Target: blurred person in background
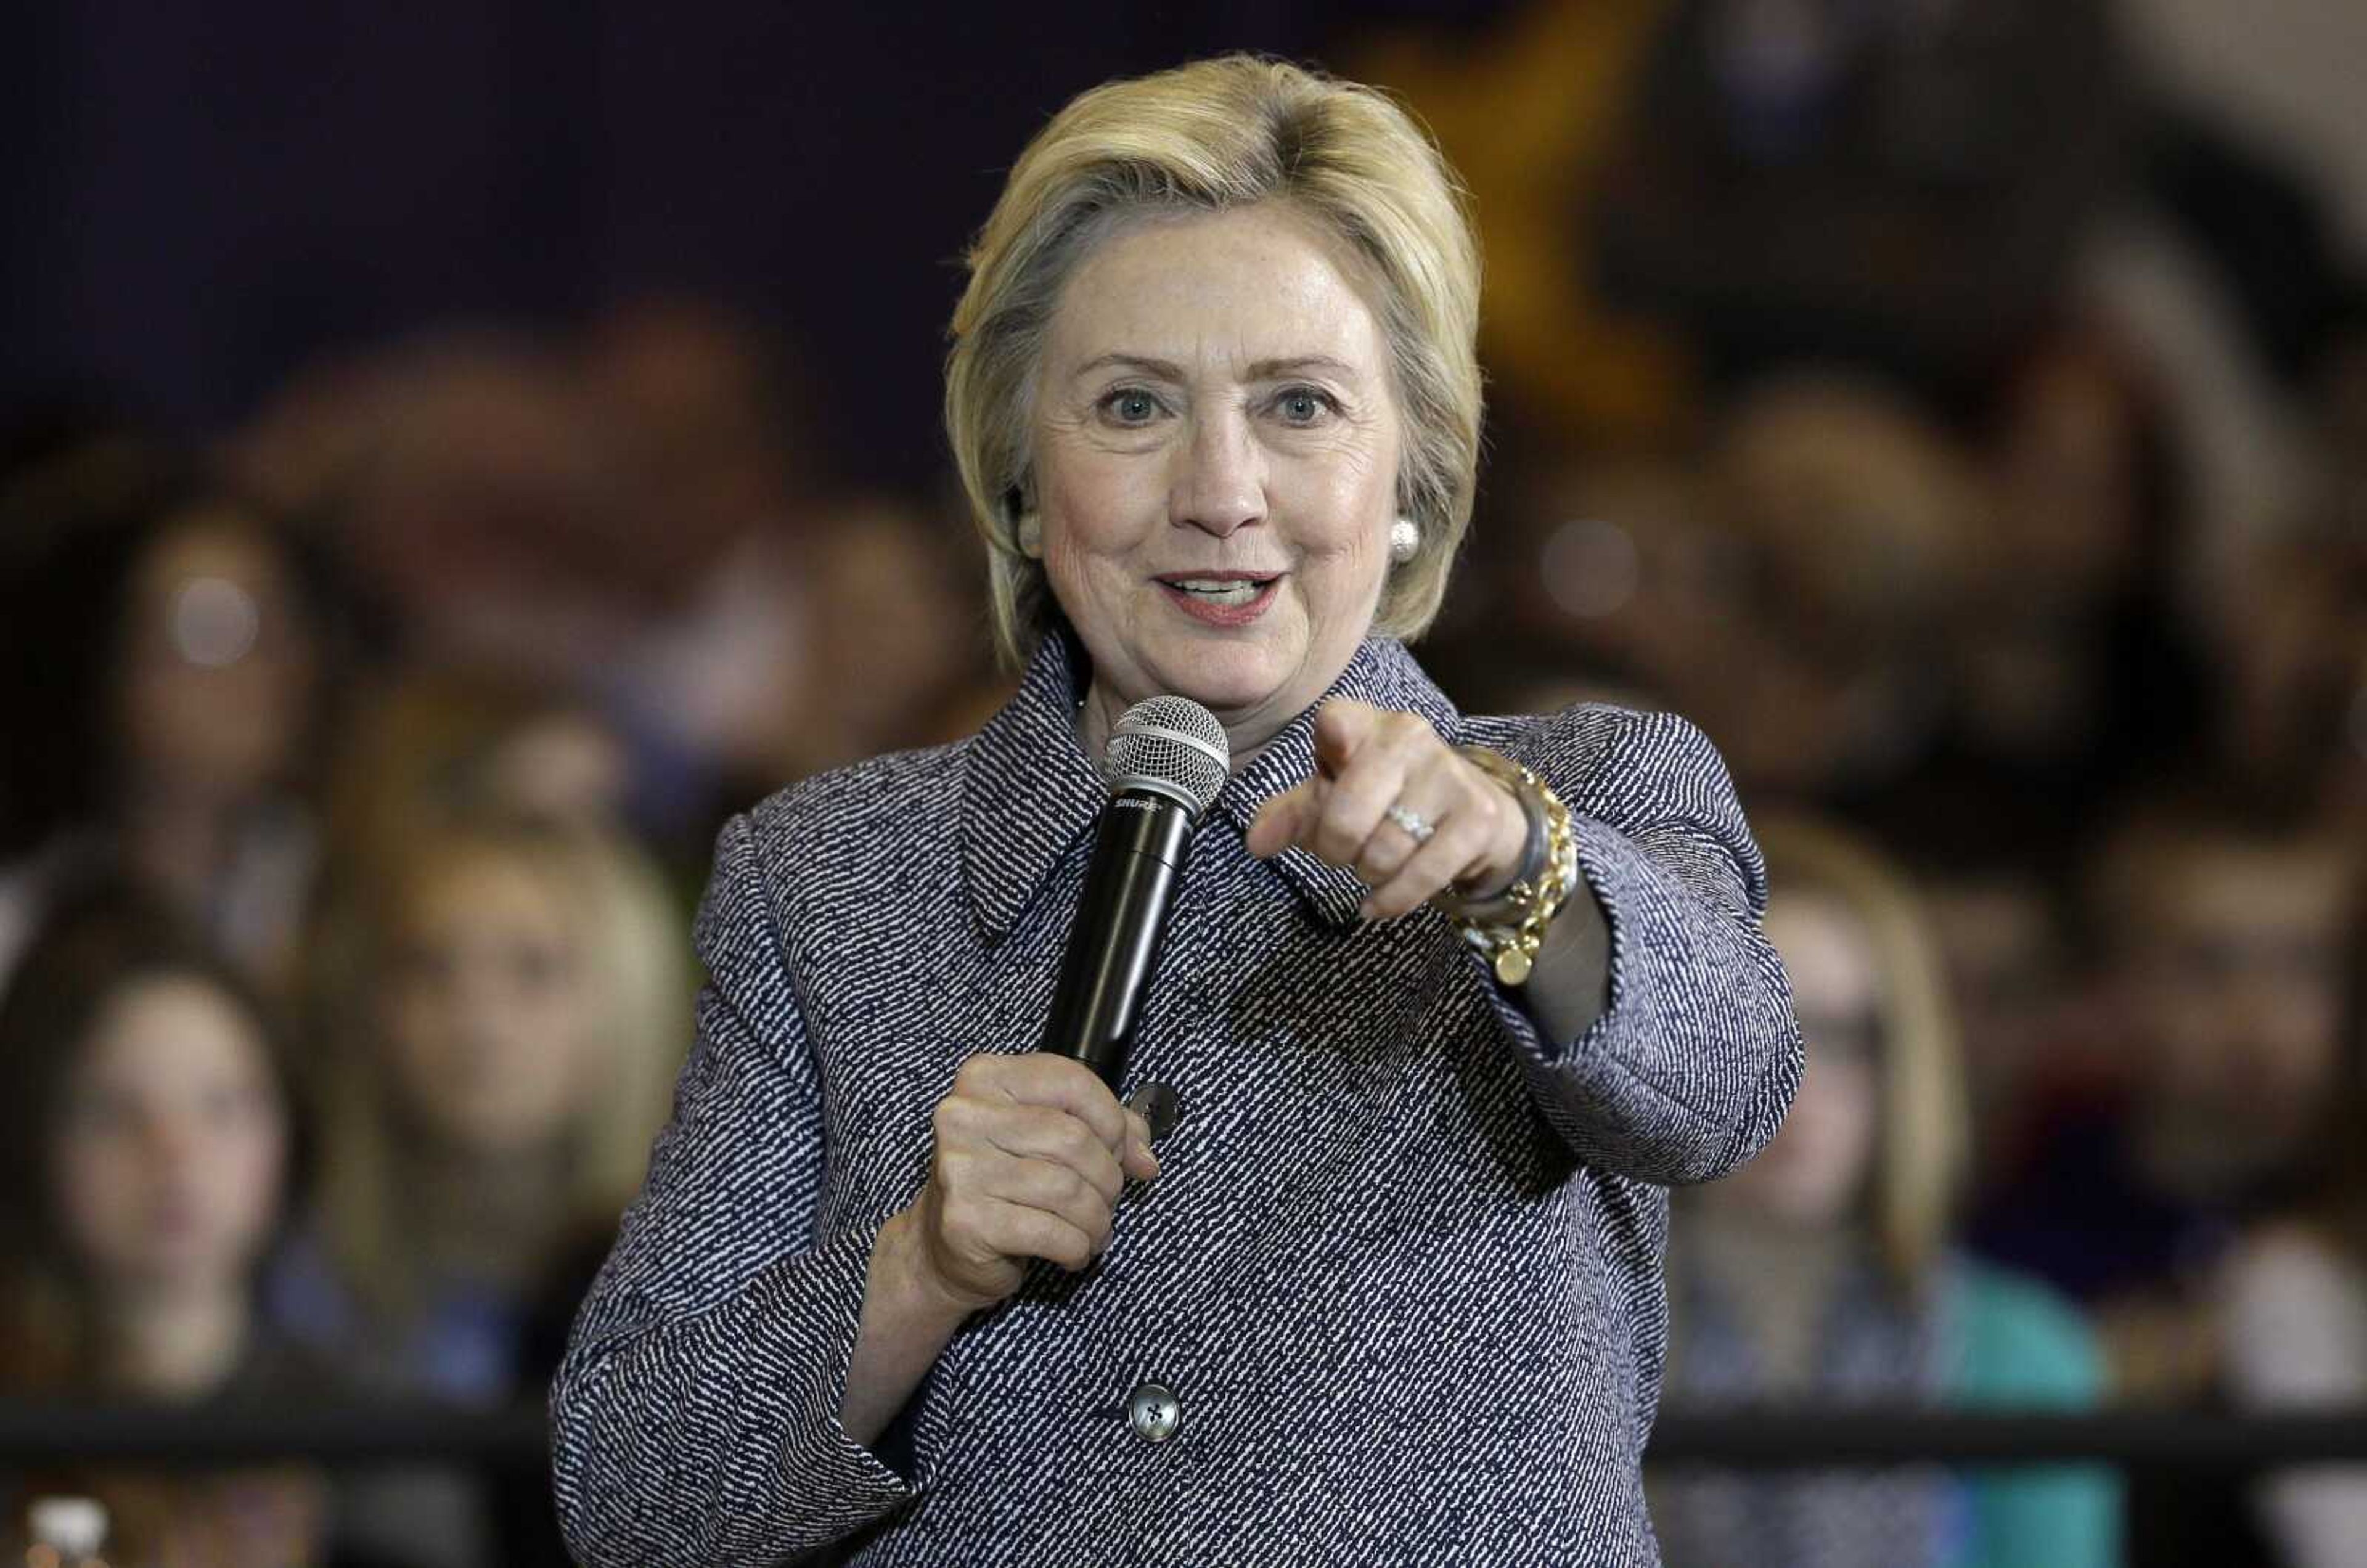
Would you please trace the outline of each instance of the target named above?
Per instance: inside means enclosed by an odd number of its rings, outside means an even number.
[[[2100,852],[2091,875],[2090,919],[2117,1034],[2118,1097],[2045,1129],[2022,1179],[1993,1200],[1978,1226],[1988,1254],[2038,1272],[2098,1311],[2115,1360],[2117,1388],[2125,1397],[2172,1402],[2206,1394],[2215,1382],[2216,1337],[2203,1286],[2242,1226],[2288,1192],[2320,1146],[2341,1063],[2340,1025],[2351,855],[2342,838],[2307,819],[2263,813],[2246,799],[2196,791],[2140,803]]]
[[[2159,380],[2139,352],[2100,323],[2073,320],[2039,333],[1986,398],[1968,446],[1992,495],[1985,526],[1971,545],[1963,603],[1952,619],[1950,747],[1937,766],[1992,795],[2009,787],[2032,803],[2031,816],[2078,817],[2087,799],[2153,773],[2199,743],[2208,714],[2193,658],[2176,616],[2171,570],[2189,518],[2186,479],[2174,460]]]
[[[1443,611],[1440,635],[1482,681],[1503,666],[1502,645],[1509,630],[1532,649],[1537,675],[1601,682],[1669,703],[1674,691],[1697,688],[1701,666],[1733,666],[1738,642],[1750,635],[1738,548],[1710,513],[1707,487],[1689,456],[1672,454],[1595,452],[1570,457],[1526,434],[1500,441],[1493,484],[1502,493],[1488,548],[1471,551],[1472,590]]]
[[[2095,1010],[2072,949],[2068,915],[2048,869],[2018,857],[1998,857],[1994,819],[1978,840],[1929,830],[1913,842],[1922,865],[1916,884],[1941,951],[1962,1043],[1974,1151],[1966,1172],[1975,1200],[2021,1168],[2033,1136],[2055,1107],[2068,1100],[2089,1100],[2118,1069],[2091,1023]]]
[[[800,560],[810,604],[806,667],[815,672],[802,733],[788,752],[796,773],[818,773],[886,751],[949,741],[969,732],[999,705],[1011,685],[993,670],[984,605],[976,593],[975,551],[956,547],[916,503],[882,493],[842,502],[819,519]]]
[[[2090,866],[2087,916],[2102,992],[2098,1012],[2119,1070],[2109,1094],[2066,1105],[2035,1134],[2025,1166],[1993,1193],[1976,1221],[1976,1242],[1986,1256],[2041,1274],[2089,1307],[2105,1341],[2118,1399],[2146,1406],[2215,1407],[2228,1397],[2222,1269],[2245,1229],[2291,1203],[2323,1159],[2345,1074],[2342,1029],[2354,859],[2347,840],[2326,824],[2266,807],[2249,789],[2230,795],[2197,786],[2135,803]],[[2139,1475],[2131,1488],[2132,1550],[2145,1562],[2247,1562],[2259,1551],[2243,1491],[2214,1481]]]
[[[257,1313],[256,1276],[301,1187],[305,1144],[288,1062],[270,1016],[250,982],[152,902],[121,889],[82,887],[63,896],[0,1010],[0,1152],[7,1177],[0,1205],[6,1273],[0,1291],[0,1389],[14,1397],[205,1410],[313,1404],[341,1386],[331,1367],[275,1331]],[[290,1465],[175,1473],[100,1467],[17,1476],[7,1488],[12,1538],[26,1503],[44,1494],[92,1495],[112,1519],[108,1561],[132,1568],[242,1568],[414,1562],[363,1547],[340,1528],[338,1500],[319,1473]]]
[[[729,310],[688,298],[650,298],[612,309],[591,325],[574,358],[598,426],[629,466],[640,511],[625,536],[602,546],[613,569],[644,595],[645,614],[627,641],[606,652],[595,686],[639,751],[648,825],[684,831],[702,848],[718,798],[739,800],[775,783],[809,745],[811,711],[844,684],[831,678],[847,667],[815,633],[811,549],[830,542],[829,477],[812,436],[804,378],[787,347]],[[913,584],[927,607],[926,578]]]
[[[564,680],[596,665],[638,617],[640,590],[610,554],[647,515],[628,455],[605,429],[572,361],[559,346],[520,333],[448,330],[403,340],[341,367],[300,376],[227,445],[235,471],[255,489],[321,516],[358,576],[387,606],[409,655],[435,661],[471,660],[545,680]]]
[[[1982,382],[2056,303],[2085,226],[2120,173],[2131,119],[2130,73],[2111,0],[1986,0],[1981,4],[1863,4],[1857,0],[1667,0],[1587,194],[1591,287],[1625,310],[1678,326],[1712,379],[1733,385],[1804,356],[1867,366],[1939,400]]]
[[[689,984],[671,933],[672,910],[648,865],[613,836],[487,809],[422,823],[326,912],[316,994],[325,1135],[319,1201],[270,1282],[269,1307],[289,1334],[338,1356],[372,1384],[484,1404],[531,1391],[550,1368],[535,1360],[564,1317],[640,1178],[686,1026]]]
[[[1953,1235],[1968,1134],[1957,1029],[1934,936],[1906,877],[1868,846],[1816,819],[1776,817],[1761,826],[1772,891],[1765,926],[1791,976],[1809,1065],[1786,1124],[1761,1155],[1732,1177],[1684,1195],[1672,1239],[1669,1404],[1694,1410],[1787,1404],[2078,1409],[2094,1406],[2105,1384],[2101,1354],[2078,1312],[2035,1280],[1970,1259]],[[2102,1568],[2122,1562],[2118,1488],[2106,1472],[1983,1472],[1964,1479],[1920,1467],[1863,1474],[1745,1476],[1673,1471],[1654,1478],[1654,1509],[1670,1568]]]
[[[629,743],[593,702],[566,685],[555,687],[480,666],[416,662],[391,668],[356,689],[341,723],[321,792],[325,840],[330,847],[323,902],[336,906],[342,884],[368,883],[407,859],[424,829],[455,815],[485,810],[630,838],[631,761]]]
[[[595,823],[538,820],[464,792],[458,799],[367,818],[389,835],[354,844],[319,922],[310,996],[325,1134],[318,1196],[267,1278],[265,1303],[274,1324],[370,1390],[484,1405],[538,1398],[563,1348],[567,1326],[640,1179],[681,1053],[690,996],[676,907],[653,870],[624,839]],[[555,1562],[564,1558],[539,1469],[489,1474],[485,1489],[430,1535],[439,1560],[456,1566]],[[401,1529],[407,1498],[375,1496],[366,1518],[376,1529]]]
[[[1685,713],[1716,738],[1740,784],[1764,796],[1796,800],[1864,796],[1896,779],[1925,757],[1946,707],[1945,655],[1970,564],[1988,523],[1988,491],[1964,446],[1897,389],[1864,377],[1803,364],[1751,387],[1726,410],[1699,449],[1564,455],[1533,434],[1512,445],[1507,515],[1485,578],[1501,604],[1501,616],[1448,621],[1446,635],[1470,648],[1463,662],[1485,668],[1507,617],[1529,639],[1565,650],[1576,672],[1644,694]]]
[[[2291,1196],[2244,1236],[2220,1280],[2225,1391],[2236,1408],[2258,1411],[2336,1411],[2367,1407],[2367,898],[2350,906],[2351,935],[2343,946],[2350,964],[2336,1110],[2325,1142],[2292,1185]],[[2350,1568],[2367,1560],[2367,1471],[2321,1467],[2270,1476],[2252,1495],[2260,1528],[2283,1568]]]
[[[2346,532],[2329,525],[2324,531],[2265,544],[2246,556],[2232,574],[2211,651],[2210,672],[2217,720],[2212,739],[2215,764],[2283,809],[2339,816],[2355,830],[2367,831],[2367,531]]]
[[[288,979],[317,858],[309,772],[345,626],[334,575],[323,555],[277,516],[173,454],[110,441],[74,449],[20,477],[0,505],[0,975],[42,908],[47,886],[80,863],[105,863],[177,908],[232,957],[271,983]]]
[[[1713,516],[1739,547],[1736,568],[1755,635],[1736,664],[1709,671],[1678,700],[1730,751],[1738,783],[1788,799],[1860,798],[1901,776],[1931,748],[1946,696],[1943,652],[1953,639],[1973,560],[1993,525],[1993,497],[1963,445],[1900,385],[1806,362],[1784,368],[1750,387],[1727,407],[1705,460]]]

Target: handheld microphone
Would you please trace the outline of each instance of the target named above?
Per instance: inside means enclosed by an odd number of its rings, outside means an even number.
[[[1141,1008],[1155,972],[1165,923],[1177,896],[1192,829],[1228,778],[1230,752],[1223,728],[1206,709],[1186,698],[1164,694],[1135,705],[1120,719],[1108,742],[1102,770],[1113,795],[1104,811],[1040,1050],[1085,1062],[1115,1090],[1119,1085]]]

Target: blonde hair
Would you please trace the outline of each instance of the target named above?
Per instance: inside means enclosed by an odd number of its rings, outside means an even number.
[[[1462,189],[1429,136],[1380,91],[1239,53],[1094,88],[1070,102],[1025,149],[968,257],[968,284],[952,319],[945,406],[946,426],[976,525],[988,546],[993,633],[1006,660],[1024,661],[1056,615],[1043,568],[1021,547],[1017,521],[1030,504],[1033,402],[1045,335],[1069,277],[1099,243],[1129,219],[1284,202],[1341,243],[1368,275],[1407,435],[1396,487],[1399,510],[1422,531],[1418,553],[1389,574],[1374,629],[1415,637],[1434,617],[1473,508],[1483,396],[1476,352],[1480,265]]]
[[[1874,849],[1832,825],[1804,817],[1775,816],[1756,825],[1768,866],[1772,905],[1819,895],[1837,900],[1862,925],[1878,977],[1878,1128],[1869,1213],[1878,1249],[1896,1283],[1909,1289],[1921,1280],[1945,1247],[1965,1169],[1970,1134],[1957,1021],[1937,939],[1908,876]]]
[[[373,867],[326,919],[337,937],[316,949],[315,993],[325,1072],[319,1094],[323,1133],[318,1206],[323,1239],[337,1271],[381,1321],[402,1319],[419,1306],[415,1263],[403,1239],[411,1227],[398,1186],[400,1134],[372,1022],[396,936],[427,880],[470,856],[491,856],[517,866],[546,886],[574,923],[583,982],[603,988],[595,1009],[603,1079],[561,1138],[566,1190],[550,1240],[555,1250],[615,1224],[643,1181],[650,1146],[665,1117],[687,1034],[693,988],[677,912],[658,872],[631,844],[605,830],[481,809],[414,823],[404,857]]]

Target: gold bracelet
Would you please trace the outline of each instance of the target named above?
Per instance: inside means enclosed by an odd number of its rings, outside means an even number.
[[[1546,929],[1575,889],[1579,875],[1576,838],[1570,813],[1556,795],[1530,769],[1483,747],[1458,748],[1467,759],[1524,798],[1535,802],[1544,817],[1546,834],[1546,865],[1536,876],[1519,880],[1487,906],[1488,919],[1451,912],[1449,917],[1466,940],[1489,960],[1500,983],[1519,987],[1530,976]]]

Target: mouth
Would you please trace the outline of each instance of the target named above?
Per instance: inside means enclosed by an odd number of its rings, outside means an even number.
[[[1256,618],[1271,602],[1282,574],[1235,571],[1162,574],[1154,580],[1173,604],[1196,619],[1217,626],[1240,626]]]

